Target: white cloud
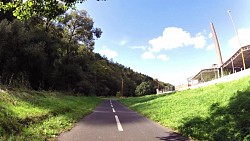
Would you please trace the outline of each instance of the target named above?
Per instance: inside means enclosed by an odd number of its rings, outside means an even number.
[[[129,48],[134,49],[139,49],[146,50],[147,47],[145,46],[132,46]]]
[[[142,58],[145,59],[155,59],[155,56],[152,52],[148,51],[146,53],[145,51],[142,55]]]
[[[239,29],[238,32],[239,37],[240,41],[242,47],[250,44],[250,29],[248,28],[241,28],[243,29]],[[237,37],[238,36],[235,36],[231,38],[228,43],[229,47],[233,48],[234,50],[238,50],[240,48],[239,41]]]
[[[124,40],[123,40],[121,41],[120,42],[121,47],[122,46],[126,44],[128,41]]]
[[[103,46],[101,50],[99,52],[100,54],[105,56],[110,59],[113,58],[114,58],[119,54],[115,51],[111,50],[105,46]]]
[[[207,51],[211,51],[211,50],[215,49],[215,44],[214,43],[209,45],[208,45],[206,49]]]
[[[190,45],[194,45],[194,48],[201,48],[205,47],[206,43],[206,40],[204,36],[200,33],[198,33],[194,38],[190,38]]]
[[[162,36],[160,36],[151,40],[148,43],[153,47],[148,49],[153,52],[159,52],[164,49],[165,50],[169,50],[185,46],[193,46],[196,48],[202,48],[206,45],[206,41],[204,35],[201,33],[197,33],[195,37],[191,37],[190,33],[186,31],[185,31],[181,28],[173,27],[169,27],[164,29]]]
[[[168,61],[170,58],[168,56],[164,54],[160,54],[156,56],[153,52],[149,51],[144,52],[141,56],[141,57],[146,60],[150,59],[153,60],[154,59],[158,59],[162,61]]]
[[[157,59],[164,61],[168,61],[170,59],[167,55],[161,54],[157,56]]]
[[[213,36],[211,32],[208,36],[210,38],[214,37]]]

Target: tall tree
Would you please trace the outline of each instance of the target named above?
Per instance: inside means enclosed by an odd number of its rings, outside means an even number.
[[[64,31],[64,38],[66,41],[67,42],[66,47],[66,52],[68,59],[73,50],[72,49],[72,45],[75,44],[81,44],[91,51],[93,50],[95,37],[100,39],[102,32],[100,28],[94,28],[94,23],[92,19],[87,13],[85,10],[80,10],[82,11],[73,10],[75,11],[71,11],[69,14],[67,13],[61,16],[58,24]]]

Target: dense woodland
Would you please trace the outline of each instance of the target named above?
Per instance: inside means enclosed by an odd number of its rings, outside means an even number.
[[[116,96],[114,95],[129,96],[151,94],[155,93],[157,87],[171,86],[171,84],[160,82],[146,75],[134,71],[130,68],[108,59],[104,56],[93,52],[95,41],[100,38],[103,31],[99,28],[94,27],[94,20],[89,16],[85,10],[73,10],[72,8],[76,1],[71,1],[61,4],[54,0],[41,1],[35,1],[29,0],[25,3],[12,2],[11,0],[0,1],[0,78],[1,84],[13,87],[17,87],[28,88],[36,90],[52,90],[73,92],[78,95]]]

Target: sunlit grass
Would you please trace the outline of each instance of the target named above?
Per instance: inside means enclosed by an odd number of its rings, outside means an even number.
[[[241,103],[250,103],[250,77],[246,77],[239,80],[196,89],[192,90],[187,90],[167,95],[152,95],[140,97],[121,99],[120,101],[126,105],[153,120],[158,122],[163,125],[178,131],[187,136],[200,140],[247,140],[250,136],[250,106],[244,105]],[[247,125],[245,121],[249,121]]]
[[[74,123],[78,121],[84,116],[90,113],[96,105],[100,103],[101,99],[94,97],[77,97],[55,92],[40,92],[25,90],[14,90],[10,91],[0,92],[0,140],[49,140],[47,139],[53,140],[59,133],[63,131],[68,130],[73,127]]]

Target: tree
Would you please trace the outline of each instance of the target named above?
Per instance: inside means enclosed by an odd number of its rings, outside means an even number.
[[[13,15],[18,18],[16,19],[22,20],[26,20],[31,18],[31,17],[39,15],[40,16],[44,17],[47,22],[48,23],[49,23],[51,19],[55,19],[58,16],[64,13],[71,8],[75,8],[74,7],[76,3],[81,3],[87,0],[25,0],[27,1],[21,0],[3,0],[5,1],[0,2],[0,11],[6,11],[13,10]],[[98,1],[100,0],[96,0]]]
[[[13,11],[13,9],[9,9],[5,11],[4,11],[0,9],[0,21],[4,19],[7,19],[9,21],[13,21],[14,19],[14,17],[12,13]],[[6,4],[7,3],[12,2],[12,0],[2,0],[2,4]]]
[[[148,82],[142,82],[141,84],[137,86],[135,92],[136,96],[141,96],[151,94],[151,92],[150,94],[151,90],[150,83]]]
[[[72,44],[81,44],[87,48],[92,51],[93,50],[95,37],[100,39],[102,32],[100,28],[94,28],[94,23],[92,19],[87,13],[87,11],[83,10],[79,11],[73,10],[75,11],[71,11],[69,14],[67,13],[61,16],[60,19],[57,24],[58,24],[58,26],[64,30],[63,38],[66,40],[66,53],[68,58],[69,58],[72,51],[71,48]]]
[[[135,96],[136,84],[133,79],[134,78],[125,78],[124,81],[124,85],[123,96],[127,96],[127,97],[131,96]]]
[[[25,27],[23,23],[15,19],[13,22],[8,22],[4,19],[0,24],[0,30],[1,30],[0,34],[2,38],[0,42],[0,65],[1,65],[0,69],[0,73],[2,77],[2,82],[9,85],[14,79],[19,79],[20,74],[26,74],[29,76],[25,78],[29,80],[31,85],[34,89],[38,89],[39,86],[47,69],[47,58],[46,49],[48,45],[47,43],[51,38],[47,34],[42,31],[36,30],[32,31],[28,31]]]

